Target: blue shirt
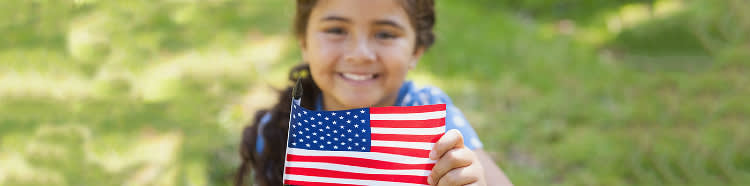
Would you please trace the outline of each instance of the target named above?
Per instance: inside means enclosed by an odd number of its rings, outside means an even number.
[[[405,81],[399,91],[398,97],[394,106],[415,106],[437,104],[446,104],[446,131],[452,129],[457,129],[463,135],[465,147],[466,145],[470,150],[481,149],[483,145],[479,139],[474,129],[470,125],[459,109],[455,106],[447,95],[438,88],[429,86],[418,88],[410,81]],[[256,152],[262,152],[264,144],[262,133],[260,132],[271,118],[270,113],[268,113],[261,117],[258,135],[256,142]],[[315,109],[319,111],[322,110],[322,96],[317,100]]]

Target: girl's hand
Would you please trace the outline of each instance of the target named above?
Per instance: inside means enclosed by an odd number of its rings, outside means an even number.
[[[464,185],[478,185],[482,186],[486,185],[486,181],[484,177],[484,171],[475,153],[471,150],[464,146],[463,138],[460,132],[456,129],[452,129],[447,132],[436,142],[434,147],[430,154],[430,159],[437,160],[431,174],[428,178],[428,183],[431,185],[443,186]]]

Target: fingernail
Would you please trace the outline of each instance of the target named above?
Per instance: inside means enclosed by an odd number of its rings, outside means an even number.
[[[429,157],[431,159],[435,159],[436,153],[434,150],[430,152]]]
[[[432,181],[431,176],[432,175],[428,176],[427,181],[429,185],[432,185]]]

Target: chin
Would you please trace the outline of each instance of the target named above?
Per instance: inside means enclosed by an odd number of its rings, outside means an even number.
[[[348,103],[346,105],[349,107],[354,108],[358,108],[371,107],[377,104],[377,100],[370,98],[366,98],[354,96],[342,101],[347,101],[344,103]]]

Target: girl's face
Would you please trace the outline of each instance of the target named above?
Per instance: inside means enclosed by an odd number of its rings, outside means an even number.
[[[397,0],[320,0],[315,6],[309,17],[305,38],[301,43],[304,60],[309,64],[313,79],[322,91],[326,110],[339,110],[375,106],[389,106],[395,103],[400,88],[408,71],[414,68],[424,49],[415,49],[416,33],[405,10]]]

